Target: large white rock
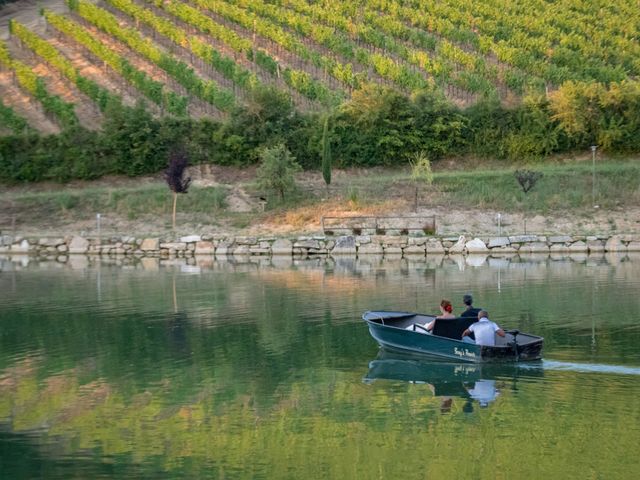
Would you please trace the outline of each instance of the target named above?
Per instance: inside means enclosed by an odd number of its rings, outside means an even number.
[[[468,253],[483,253],[489,251],[486,245],[483,241],[478,238],[474,238],[472,241],[466,242],[465,247]]]
[[[465,235],[461,235],[455,244],[449,248],[449,253],[460,253],[464,252],[466,241]]]
[[[25,253],[29,252],[30,246],[29,242],[25,239],[20,242],[21,243],[15,244],[14,243],[11,247],[11,252],[24,253]]]
[[[87,252],[89,247],[89,241],[82,237],[78,236],[74,236],[71,240],[68,246],[68,251],[72,254],[83,254]]]

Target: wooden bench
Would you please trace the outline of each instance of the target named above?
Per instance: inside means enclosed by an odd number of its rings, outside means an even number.
[[[396,230],[402,235],[407,235],[413,231],[421,231],[427,235],[436,233],[436,220],[434,215],[429,216],[350,216],[346,217],[328,216],[323,216],[321,222],[323,231],[326,235],[345,234],[351,234],[360,235],[364,233],[374,233],[378,235],[383,235],[392,230]]]

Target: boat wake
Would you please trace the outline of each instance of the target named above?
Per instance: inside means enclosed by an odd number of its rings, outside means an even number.
[[[625,375],[640,375],[640,367],[631,367],[619,365],[599,364],[568,362],[549,360],[544,360],[538,364],[523,364],[519,366],[522,368],[526,368],[537,369],[541,368],[545,370],[564,371],[569,371],[581,373],[605,373]]]

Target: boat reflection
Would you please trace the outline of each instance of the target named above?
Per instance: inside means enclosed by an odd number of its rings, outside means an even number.
[[[487,407],[505,390],[516,391],[519,376],[533,377],[542,377],[543,368],[526,368],[541,362],[523,365],[508,363],[489,363],[485,364],[455,363],[435,357],[418,356],[380,348],[377,358],[369,362],[369,369],[363,380],[367,384],[381,379],[428,384],[434,396],[443,398],[441,409],[443,413],[449,410],[454,396],[468,400],[462,410],[473,411],[472,403],[476,401],[481,407]]]

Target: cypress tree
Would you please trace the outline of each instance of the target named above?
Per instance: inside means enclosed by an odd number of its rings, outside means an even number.
[[[329,115],[325,116],[322,139],[322,171],[323,177],[327,187],[331,184],[331,180],[332,157],[331,152],[330,141],[328,131],[329,119]]]

